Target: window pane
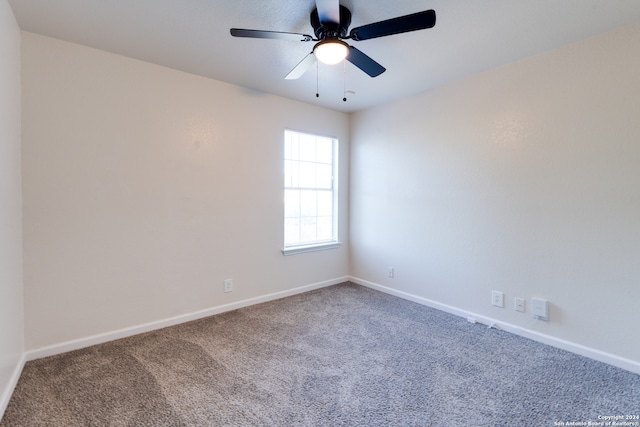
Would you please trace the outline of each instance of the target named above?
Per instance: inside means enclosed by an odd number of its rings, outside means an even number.
[[[320,191],[317,195],[317,212],[318,216],[331,216],[333,213],[333,196],[332,192],[328,191]]]
[[[298,218],[300,215],[300,191],[296,190],[285,190],[285,218]]]
[[[300,217],[315,217],[317,214],[317,195],[315,190],[306,190],[300,192]]]
[[[284,155],[284,159],[291,159],[292,142],[291,141],[291,133],[287,132],[286,134],[285,132],[285,138]]]
[[[298,186],[304,188],[316,188],[316,164],[308,162],[298,162],[299,168],[299,181]]]
[[[292,178],[292,162],[289,160],[285,160],[284,163],[284,170],[285,188],[290,187],[293,185]]]
[[[284,176],[285,187],[284,192],[285,247],[308,245],[336,241],[335,214],[336,210],[334,180],[334,155],[337,143],[335,139],[290,131],[285,131]]]
[[[285,245],[297,244],[300,240],[300,220],[297,218],[285,218]]]
[[[315,217],[305,217],[300,219],[300,242],[313,242],[317,240],[317,226]]]
[[[299,159],[303,161],[308,161],[312,162],[316,161],[316,137],[311,135],[301,135],[300,139],[299,150]]]
[[[298,148],[299,142],[298,144],[299,139],[297,133],[288,131],[285,134],[285,149],[284,158],[287,159],[298,160]]]
[[[333,160],[333,140],[328,138],[318,138],[316,142],[316,162],[321,163],[331,164]]]
[[[332,169],[333,169],[331,165],[317,164],[316,167],[316,181],[315,185],[317,188],[328,189],[332,188],[332,179],[333,173]]]
[[[299,187],[300,178],[299,175],[299,162],[295,161],[285,161],[285,187]]]
[[[331,216],[323,216],[317,218],[317,240],[331,240],[333,233],[333,222]]]

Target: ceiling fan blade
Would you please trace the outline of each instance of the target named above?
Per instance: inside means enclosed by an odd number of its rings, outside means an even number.
[[[376,77],[386,71],[384,67],[368,56],[356,48],[350,45],[349,53],[346,59],[371,77]]]
[[[268,31],[245,29],[232,28],[230,31],[231,35],[235,37],[257,38],[262,39],[274,39],[281,40],[298,41],[307,42],[312,40],[312,36],[308,35],[295,33]]]
[[[288,80],[292,80],[300,78],[309,68],[315,64],[317,60],[312,51],[300,62],[294,68],[294,69],[284,78]]]
[[[318,13],[319,19],[322,24],[333,24],[338,25],[340,22],[340,9],[339,0],[316,0],[316,6]]]
[[[427,10],[421,12],[377,22],[352,29],[349,36],[354,40],[358,41],[407,32],[431,28],[436,24],[436,15],[434,10]]]

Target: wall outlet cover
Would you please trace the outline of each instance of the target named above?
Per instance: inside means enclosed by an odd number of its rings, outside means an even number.
[[[504,293],[499,291],[492,291],[492,305],[499,307],[504,307]]]
[[[535,318],[542,320],[549,320],[549,304],[547,300],[539,298],[532,298],[532,313]]]

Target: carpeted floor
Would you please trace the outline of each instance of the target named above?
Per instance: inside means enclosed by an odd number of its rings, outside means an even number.
[[[598,421],[599,416],[640,415],[640,376],[635,374],[497,330],[356,285],[347,283],[76,351],[27,363],[0,426],[13,426],[441,426],[554,426],[560,423]]]

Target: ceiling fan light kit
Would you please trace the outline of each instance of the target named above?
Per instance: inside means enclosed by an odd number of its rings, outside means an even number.
[[[315,38],[306,34],[272,31],[232,28],[230,32],[232,36],[237,37],[285,40],[303,42],[317,42],[312,50],[284,79],[298,79],[318,61],[331,65],[339,63],[345,59],[371,77],[376,77],[386,71],[384,67],[363,52],[343,41],[349,39],[355,41],[365,40],[413,31],[431,28],[435,25],[436,15],[434,10],[428,10],[373,23],[348,30],[351,23],[351,13],[349,9],[339,4],[339,0],[316,0],[316,8],[311,12],[310,19],[311,26],[314,30]]]
[[[349,46],[345,42],[335,39],[337,40],[327,40],[321,41],[315,45],[313,52],[317,59],[324,64],[332,65],[337,64],[344,60],[348,56],[349,50]]]

